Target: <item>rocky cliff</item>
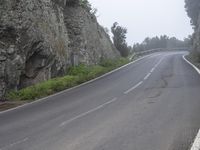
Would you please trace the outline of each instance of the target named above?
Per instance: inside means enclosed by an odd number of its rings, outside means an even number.
[[[119,55],[103,28],[98,24],[95,16],[88,10],[80,5],[69,0],[8,0],[1,0],[0,3],[0,98],[9,90],[16,90],[57,76],[61,76],[66,73],[68,66],[79,63],[94,64],[98,63],[101,59],[118,57]]]

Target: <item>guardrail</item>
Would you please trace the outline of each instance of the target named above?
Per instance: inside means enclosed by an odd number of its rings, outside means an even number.
[[[182,47],[184,48],[162,48],[152,49],[144,51],[137,52],[133,52],[132,56],[130,57],[130,61],[131,60],[136,56],[146,55],[152,53],[158,52],[169,51],[187,51],[190,49],[186,47]]]

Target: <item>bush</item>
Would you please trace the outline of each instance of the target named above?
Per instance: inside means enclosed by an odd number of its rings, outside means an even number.
[[[18,91],[14,91],[10,92],[7,96],[8,99],[13,100],[34,100],[52,94],[56,92],[61,91],[67,88],[77,85],[78,77],[76,76],[64,76],[66,77],[57,78],[46,81],[29,87],[23,89]]]
[[[74,67],[70,67],[67,75],[63,77],[55,78],[41,83],[25,88],[18,91],[12,91],[7,94],[6,98],[10,100],[33,100],[47,96],[66,89],[77,85],[83,83],[87,81],[95,78],[118,67],[123,65],[129,62],[128,59],[122,58],[121,59],[111,60],[105,60],[101,61],[100,65],[87,66],[82,64],[78,66]]]

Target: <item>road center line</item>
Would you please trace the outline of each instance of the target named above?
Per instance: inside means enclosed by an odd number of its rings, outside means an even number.
[[[153,73],[155,70],[163,60],[164,58],[165,57],[161,58],[155,66],[151,69],[150,73]]]
[[[63,122],[58,126],[61,127],[62,127],[72,122],[73,121],[74,121],[87,115],[100,109],[106,106],[107,105],[112,103],[116,101],[117,99],[118,98],[113,98],[113,99],[95,108],[90,110],[75,117]]]
[[[142,81],[140,82],[125,92],[124,93],[124,94],[128,94],[129,93],[138,87],[144,82]]]
[[[156,64],[154,68],[156,69],[160,64],[163,60],[164,58],[165,57],[161,58],[157,64]]]
[[[2,148],[0,148],[0,150],[5,150],[19,144],[26,142],[28,139],[29,138],[24,138],[24,139],[16,142],[8,145]]]
[[[144,78],[144,80],[146,80],[150,77],[151,73],[148,73]]]
[[[152,68],[150,72],[153,73],[155,69],[156,68]]]

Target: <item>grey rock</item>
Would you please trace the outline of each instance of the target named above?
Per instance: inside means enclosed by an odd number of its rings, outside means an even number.
[[[10,45],[10,46],[7,51],[7,53],[11,55],[12,54],[14,54],[15,50],[15,46],[14,45]]]
[[[0,56],[0,61],[4,61],[8,58],[7,57],[3,56]]]
[[[99,25],[95,16],[80,6],[75,6],[71,7],[69,6],[65,8],[64,13],[66,28],[67,28],[70,39],[70,47],[72,51],[78,55],[79,61],[80,63],[93,64],[98,64],[101,60],[102,58],[107,59],[107,58],[111,59],[114,58],[119,57],[119,53],[113,45],[108,34],[104,31],[104,28]]]
[[[77,4],[78,0],[75,1],[71,0],[58,0],[60,1],[52,0],[1,0],[0,3],[0,88],[0,98],[9,90],[15,90],[47,80],[51,78],[64,75],[66,72],[69,65],[78,65],[79,63],[92,64],[98,64],[102,58],[114,58],[119,57],[119,54],[113,45],[109,37],[97,22],[96,17],[87,10],[78,5]]]

